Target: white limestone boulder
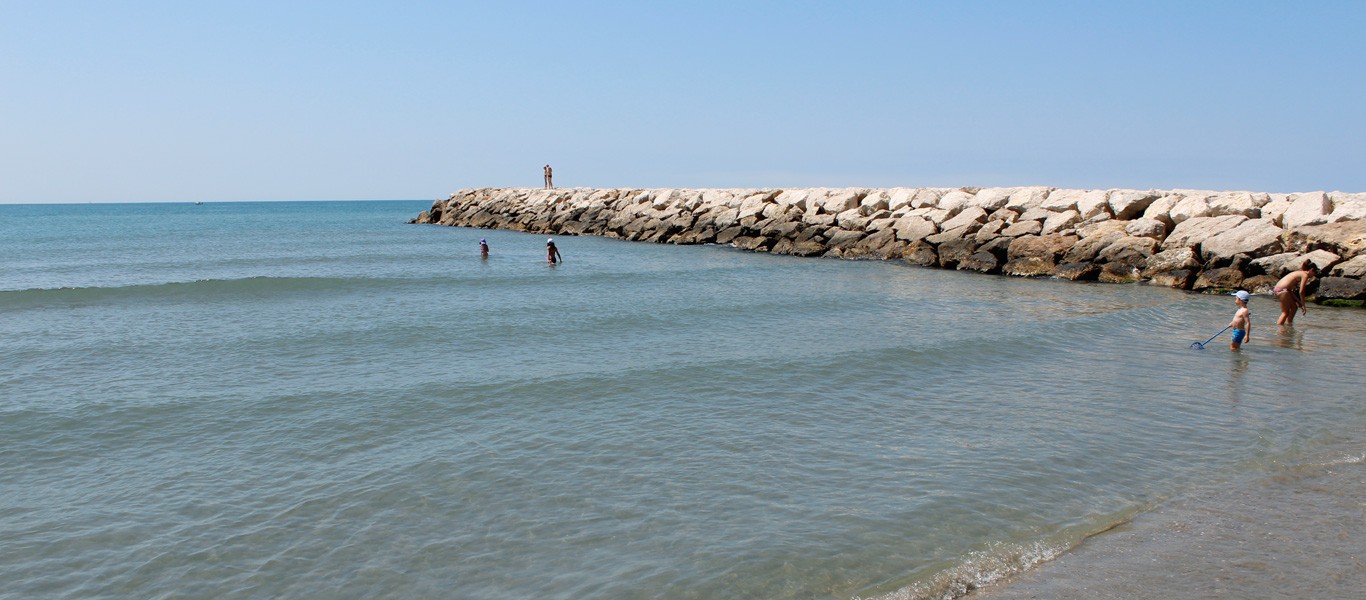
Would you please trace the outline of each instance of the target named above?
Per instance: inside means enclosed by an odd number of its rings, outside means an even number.
[[[1012,223],[999,232],[1001,236],[1010,237],[1018,237],[1026,235],[1039,235],[1042,231],[1042,222],[1033,220],[1019,221]]]
[[[1275,254],[1254,259],[1250,263],[1268,275],[1278,278],[1301,267],[1306,259],[1313,262],[1323,273],[1327,273],[1329,267],[1339,263],[1341,259],[1340,255],[1324,250],[1316,250],[1306,254],[1295,252],[1287,252]]]
[[[1022,221],[1038,221],[1042,222],[1055,215],[1061,213],[1056,213],[1040,207],[1032,207],[1022,212],[1017,220]]]
[[[1224,258],[1230,258],[1238,254],[1245,254],[1251,256],[1260,256],[1277,253],[1284,247],[1280,236],[1285,232],[1268,219],[1247,219],[1235,227],[1212,236],[1201,242],[1201,256],[1207,262]]]
[[[1183,190],[1178,193],[1179,200],[1175,201],[1166,213],[1178,227],[1182,222],[1194,218],[1205,218],[1215,216],[1209,204],[1209,199],[1213,194],[1208,192],[1188,190]]]
[[[951,192],[956,191],[948,188],[921,188],[916,191],[911,200],[911,208],[930,208],[937,207],[940,199]]]
[[[1352,194],[1340,192],[1332,192],[1328,194],[1333,207],[1331,212],[1327,217],[1327,222],[1332,223],[1347,221],[1366,220],[1366,193],[1360,193]]]
[[[939,198],[935,206],[940,209],[946,211],[950,217],[956,215],[972,203],[973,195],[963,191],[956,190],[946,194]]]
[[[1183,247],[1164,250],[1153,255],[1148,258],[1142,271],[1142,276],[1151,277],[1160,273],[1181,270],[1191,270],[1198,269],[1201,264],[1197,256],[1192,248]]]
[[[1167,225],[1160,220],[1147,218],[1140,218],[1125,222],[1124,231],[1130,236],[1151,238],[1161,240],[1167,235]]]
[[[1078,200],[1088,192],[1086,190],[1064,189],[1059,189],[1051,192],[1039,205],[1039,207],[1053,212],[1063,212],[1067,210],[1078,210]]]
[[[1333,211],[1332,202],[1324,192],[1309,192],[1290,195],[1290,204],[1282,215],[1281,220],[1282,225],[1287,231],[1310,225],[1320,225],[1328,222],[1327,216]]]
[[[895,188],[889,190],[888,201],[888,209],[894,211],[904,208],[911,207],[911,203],[916,194],[919,190],[915,188]]]
[[[1209,238],[1234,228],[1249,219],[1235,214],[1217,217],[1196,217],[1184,220],[1177,225],[1163,242],[1163,248],[1168,249],[1197,246]]]
[[[1344,277],[1360,279],[1366,278],[1366,255],[1361,255],[1338,264],[1331,269],[1328,274],[1335,277]]]
[[[1016,191],[1016,188],[985,188],[978,191],[969,202],[971,206],[979,207],[989,212],[1005,207],[1010,200],[1011,194]]]
[[[1261,217],[1271,219],[1274,223],[1283,228],[1285,227],[1282,218],[1284,213],[1292,204],[1288,194],[1269,194],[1270,199],[1268,203],[1260,207]]]
[[[1157,192],[1152,190],[1145,191],[1129,190],[1111,190],[1108,196],[1108,201],[1110,212],[1116,219],[1127,220],[1140,216],[1161,195]]]
[[[866,214],[871,214],[876,211],[889,209],[890,203],[890,196],[886,191],[880,190],[871,190],[860,200],[859,205],[860,209]]]
[[[1258,201],[1250,192],[1223,192],[1211,196],[1206,200],[1210,210],[1209,216],[1240,215],[1250,218],[1261,218]]]
[[[935,224],[929,220],[919,216],[905,216],[896,220],[890,227],[895,231],[897,239],[908,242],[920,240],[940,232]]]
[[[955,216],[943,222],[941,226],[942,230],[950,230],[974,224],[986,223],[988,214],[984,208],[977,206],[970,206],[965,208]]]
[[[1075,210],[1070,210],[1060,213],[1054,213],[1043,222],[1042,231],[1043,235],[1062,232],[1071,228],[1081,222],[1081,215]]]

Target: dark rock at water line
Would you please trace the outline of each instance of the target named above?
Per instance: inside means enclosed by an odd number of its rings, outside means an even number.
[[[1091,263],[1069,263],[1058,266],[1053,276],[1063,279],[1075,281],[1083,281],[1096,280],[1099,275],[1101,270],[1101,266]]]
[[[1245,275],[1239,269],[1231,267],[1223,267],[1204,271],[1199,274],[1192,286],[1193,290],[1228,290],[1240,288]]]
[[[1320,279],[1314,297],[1319,300],[1333,299],[1340,300],[1366,300],[1366,281],[1341,277],[1325,277]]]

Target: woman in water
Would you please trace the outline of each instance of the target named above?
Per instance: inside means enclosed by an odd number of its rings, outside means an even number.
[[[551,265],[564,261],[553,241],[553,239],[547,239],[547,260]]]

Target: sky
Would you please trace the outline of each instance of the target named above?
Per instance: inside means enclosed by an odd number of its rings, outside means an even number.
[[[0,0],[0,203],[404,199],[433,199],[471,187],[540,187],[542,165],[551,164],[561,187],[1049,186],[1067,188],[1188,188],[1282,192],[1321,190],[1366,191],[1366,1],[934,2],[595,2],[107,1]]]

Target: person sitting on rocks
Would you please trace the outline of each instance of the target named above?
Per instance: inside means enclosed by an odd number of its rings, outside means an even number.
[[[1304,301],[1305,288],[1311,275],[1317,276],[1318,268],[1311,260],[1305,260],[1300,269],[1292,272],[1280,279],[1273,289],[1273,294],[1279,299],[1281,306],[1281,314],[1277,322],[1278,325],[1292,325],[1296,309],[1300,310],[1302,314],[1307,314],[1307,308]]]

